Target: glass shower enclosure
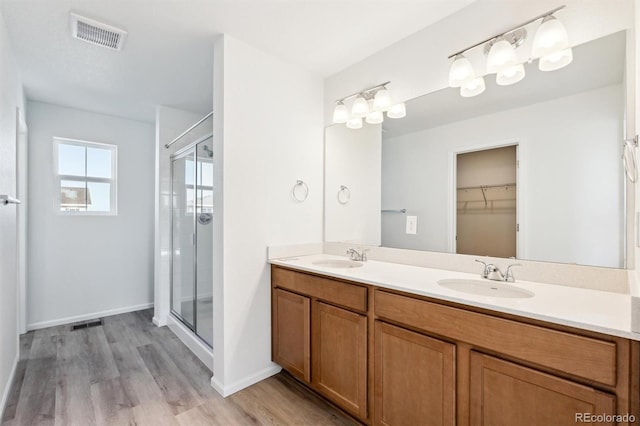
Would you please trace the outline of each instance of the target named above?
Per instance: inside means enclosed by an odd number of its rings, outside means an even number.
[[[171,312],[209,346],[212,347],[213,333],[213,306],[212,302],[213,284],[213,273],[212,269],[213,251],[213,155],[212,136],[208,136],[181,150],[171,157],[171,191],[172,195],[171,216],[172,250],[171,273]]]

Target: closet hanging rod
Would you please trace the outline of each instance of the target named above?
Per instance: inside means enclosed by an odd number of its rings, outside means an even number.
[[[507,187],[515,187],[518,185],[515,183],[506,183],[508,184],[487,185],[470,186],[466,187],[460,187],[456,189],[458,190],[464,190],[479,189],[483,189]]]
[[[168,148],[179,140],[199,125],[213,115],[213,111],[212,111],[193,125],[183,132],[169,143],[165,144],[165,148]]]
[[[384,213],[406,213],[406,209],[402,208],[404,209],[382,209],[381,212]]]

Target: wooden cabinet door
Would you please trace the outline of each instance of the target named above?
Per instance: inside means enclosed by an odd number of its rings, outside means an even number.
[[[455,345],[378,321],[375,323],[375,343],[374,424],[391,426],[440,425],[453,425],[455,421]]]
[[[595,389],[483,354],[472,352],[470,371],[470,423],[474,425],[507,426],[516,425],[545,426],[552,425],[557,426],[570,425],[574,426],[578,423],[577,418],[581,413],[587,413],[592,415],[613,414],[616,400],[615,396],[604,393]]]
[[[341,407],[358,417],[365,419],[367,415],[367,317],[362,315],[316,301],[313,307],[313,368],[312,373],[313,383],[318,390]]]
[[[273,361],[279,364],[286,370],[303,380],[309,382],[311,378],[310,361],[310,299],[281,289],[273,290],[272,321],[272,351]]]

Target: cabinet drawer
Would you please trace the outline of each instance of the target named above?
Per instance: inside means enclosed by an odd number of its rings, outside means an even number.
[[[376,290],[375,295],[375,314],[379,317],[400,323],[455,340],[464,342],[509,356],[611,386],[616,386],[616,343],[604,341],[504,319],[390,293]]]
[[[334,304],[362,312],[366,312],[367,308],[367,288],[357,285],[344,283],[332,280],[293,271],[273,266],[272,269],[272,282],[274,286],[311,296],[328,302]]]
[[[471,352],[470,361],[470,409],[471,424],[492,426],[524,424],[531,425],[575,425],[579,423],[578,418],[583,413],[611,415],[615,413],[616,397],[587,386],[582,385],[547,374],[475,352]]]

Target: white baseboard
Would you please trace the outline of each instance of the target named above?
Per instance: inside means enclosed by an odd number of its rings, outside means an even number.
[[[211,378],[211,385],[219,394],[225,398],[237,392],[263,380],[274,375],[279,373],[283,368],[273,362],[272,365],[248,377],[238,381],[230,385],[226,386],[218,381],[215,375]]]
[[[156,317],[158,316],[153,316],[152,321],[152,323],[158,327],[166,326],[167,325],[167,321],[166,317],[162,318]]]
[[[167,325],[172,332],[202,361],[209,370],[213,372],[213,350],[203,342],[190,330],[181,322],[173,317],[171,314],[167,318]]]
[[[19,352],[15,357],[13,363],[10,374],[1,398],[0,403],[0,421],[4,417],[4,413],[12,385],[17,368],[19,357]],[[19,351],[19,346],[18,349]]]
[[[142,304],[119,308],[91,313],[58,319],[28,324],[27,329],[28,331],[66,324],[93,319],[95,318],[111,316],[131,312],[154,307],[154,302]]]

